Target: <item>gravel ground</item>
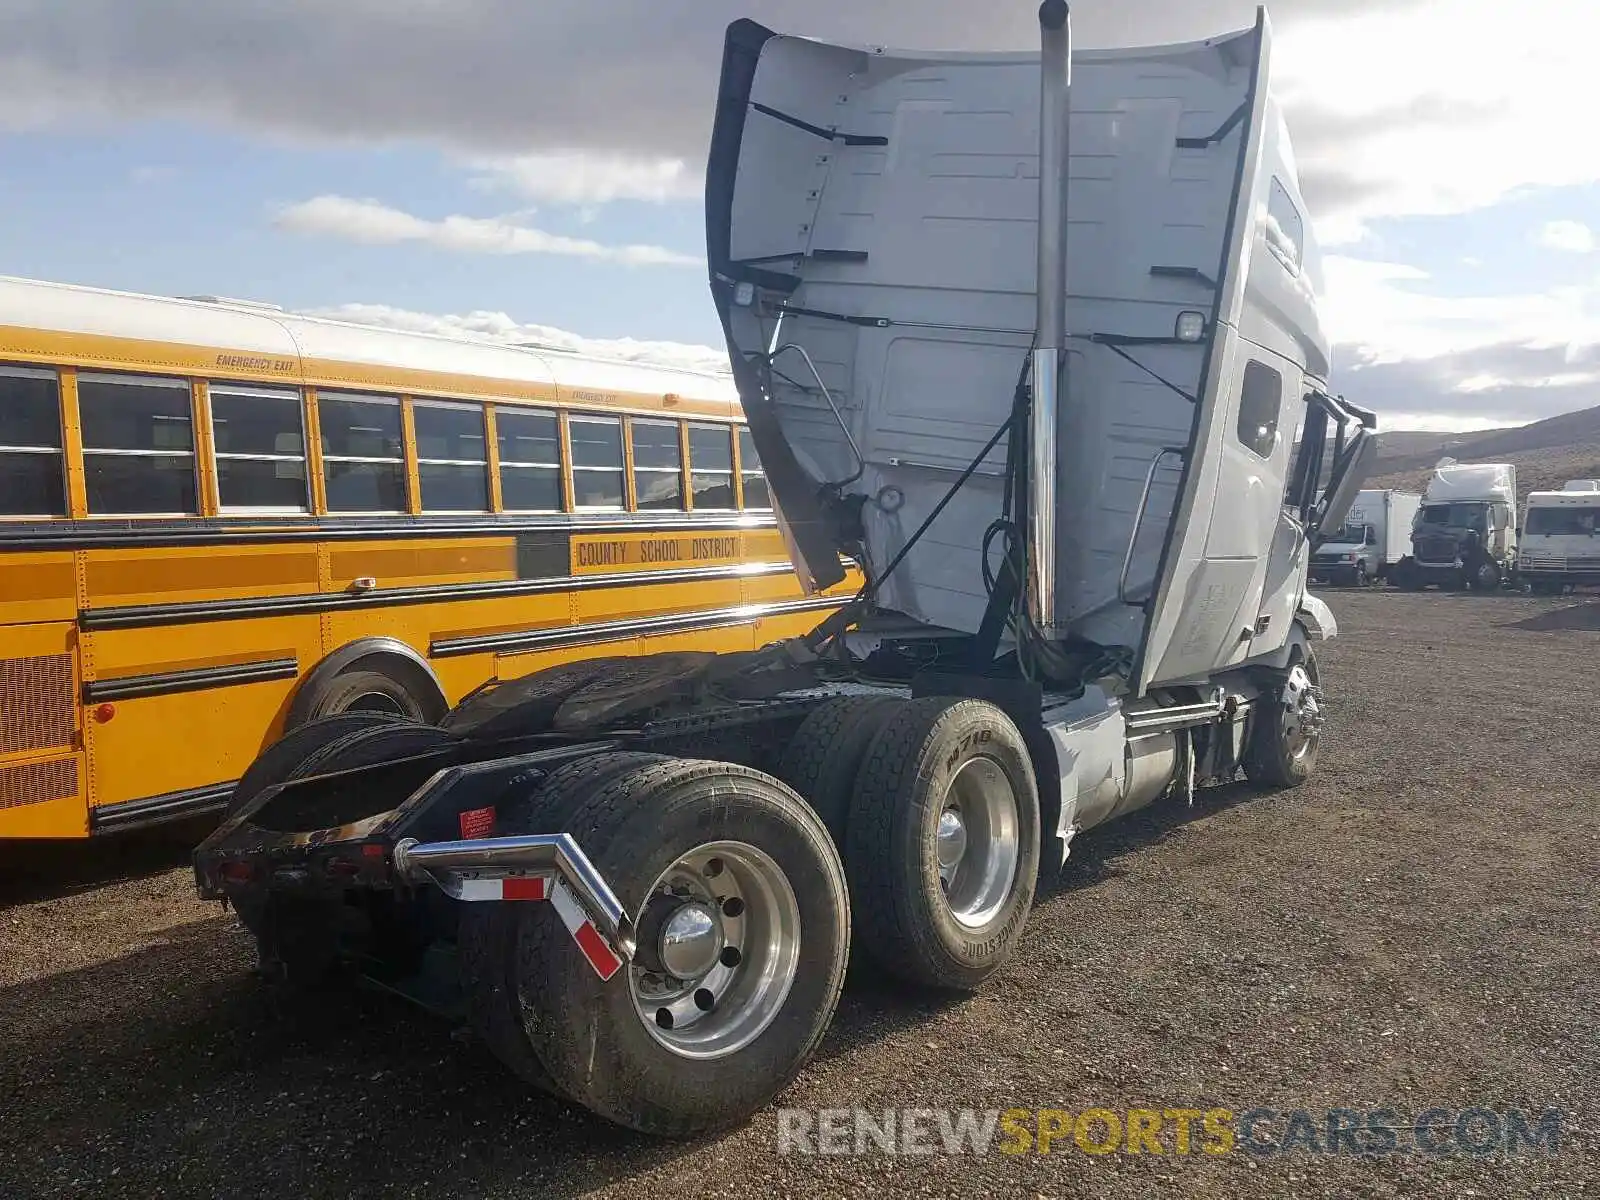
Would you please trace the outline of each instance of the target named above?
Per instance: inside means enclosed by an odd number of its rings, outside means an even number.
[[[229,918],[194,901],[181,837],[46,849],[9,846],[0,868],[0,1195],[511,1197],[533,1195],[1020,1195],[1025,1197],[1600,1196],[1600,923],[1595,904],[1600,757],[1594,714],[1600,604],[1510,597],[1328,593],[1343,628],[1322,658],[1333,715],[1316,777],[1298,791],[1265,797],[1232,788],[1203,794],[1193,807],[1159,806],[1083,839],[1063,876],[1045,889],[1015,962],[977,998],[945,1003],[853,982],[822,1052],[780,1102],[790,1107],[1306,1109],[1320,1126],[1329,1107],[1395,1110],[1402,1124],[1429,1107],[1565,1112],[1560,1150],[1512,1155],[1170,1153],[1087,1155],[1066,1138],[1048,1154],[780,1156],[777,1113],[767,1110],[734,1135],[692,1145],[650,1143],[516,1087],[485,1055],[395,999],[357,992],[310,1010],[273,999],[250,973],[252,954]]]

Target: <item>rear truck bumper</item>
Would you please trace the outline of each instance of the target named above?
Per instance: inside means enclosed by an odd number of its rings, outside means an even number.
[[[570,834],[560,833],[491,837],[496,817],[494,801],[513,786],[531,785],[557,765],[612,746],[608,743],[554,749],[481,762],[451,765],[433,771],[397,807],[320,829],[278,829],[288,815],[336,807],[340,775],[322,776],[270,788],[217,829],[195,852],[196,887],[202,899],[238,902],[241,896],[289,895],[340,902],[352,889],[407,894],[434,887],[453,900],[466,903],[516,901],[552,903],[591,968],[607,981],[635,954],[634,928],[614,891]],[[424,760],[412,760],[414,772],[430,765]]]

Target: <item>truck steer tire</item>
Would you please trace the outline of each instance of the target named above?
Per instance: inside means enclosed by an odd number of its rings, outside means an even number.
[[[850,696],[827,701],[814,710],[801,725],[786,748],[776,774],[811,804],[830,832],[842,855],[846,849],[846,815],[854,793],[856,777],[874,736],[904,701],[895,696]]]
[[[1307,648],[1295,651],[1287,671],[1274,674],[1268,689],[1255,701],[1243,764],[1247,779],[1258,788],[1276,790],[1297,787],[1310,777],[1316,765],[1322,715],[1322,700],[1317,691],[1319,676],[1315,655]],[[1298,698],[1292,707],[1284,702],[1285,688],[1294,682]]]
[[[974,699],[930,698],[907,703],[878,730],[859,774],[848,829],[847,865],[858,949],[886,974],[913,983],[956,990],[974,990],[1002,966],[1013,953],[1032,904],[1039,869],[1040,821],[1036,779],[1023,736],[1000,708]]]
[[[832,1018],[844,978],[850,935],[848,896],[842,866],[826,829],[809,806],[778,780],[746,767],[700,760],[675,760],[627,772],[597,791],[565,824],[616,893],[638,928],[638,951],[606,982],[599,978],[562,925],[520,913],[517,984],[529,1042],[561,1091],[609,1121],[653,1135],[683,1137],[726,1128],[746,1120],[790,1082],[816,1049]]]
[[[353,711],[320,718],[292,729],[260,753],[235,786],[224,813],[224,818],[230,818],[263,790],[289,780],[293,771],[310,755],[352,732],[400,722],[404,719],[390,713]]]
[[[519,903],[461,903],[457,937],[460,976],[469,1026],[495,1057],[523,1081],[554,1096],[563,1095],[528,1040],[516,986],[516,943],[522,918],[560,923],[547,904],[537,906],[543,913],[518,913]],[[497,807],[496,836],[559,831],[579,805],[617,776],[666,759],[658,755],[631,752],[597,754],[557,768],[532,793],[503,800]]]

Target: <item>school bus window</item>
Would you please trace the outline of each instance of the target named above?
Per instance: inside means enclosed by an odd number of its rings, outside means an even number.
[[[621,509],[624,504],[624,464],[620,418],[574,417],[569,418],[575,507]]]
[[[397,398],[324,394],[318,400],[327,510],[331,512],[362,512],[399,513],[407,509],[401,409]]]
[[[736,507],[733,480],[732,430],[725,426],[690,424],[689,429],[691,483],[694,509],[732,509]]]
[[[89,513],[97,515],[186,515],[198,512],[190,385],[187,380],[83,373],[77,380]]]
[[[215,383],[209,386],[210,405],[220,502],[223,511],[306,512],[309,507],[302,403],[298,392],[247,388]]]
[[[633,449],[636,507],[640,510],[682,510],[684,506],[682,486],[682,462],[677,423],[635,419],[630,421]]]
[[[443,512],[483,512],[489,508],[488,471],[483,410],[478,405],[417,402],[413,411],[422,506],[424,511]]]
[[[0,516],[65,516],[66,504],[58,382],[54,371],[0,366]]]
[[[739,435],[740,458],[744,505],[748,509],[768,509],[772,506],[767,484],[753,440],[747,428],[740,428]]]
[[[502,508],[508,511],[558,511],[562,509],[561,461],[558,419],[556,413],[496,407],[495,418],[501,481]]]

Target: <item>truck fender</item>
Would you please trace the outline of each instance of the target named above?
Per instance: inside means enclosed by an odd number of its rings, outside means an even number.
[[[1248,660],[1240,666],[1247,668],[1264,668],[1270,671],[1286,670],[1297,648],[1302,658],[1306,656],[1313,639],[1323,637],[1321,633],[1313,633],[1306,617],[1306,610],[1302,609],[1290,627],[1288,636],[1282,646],[1271,652]],[[1331,613],[1327,619],[1332,622]]]
[[[1296,625],[1304,628],[1305,632],[1311,636],[1320,640],[1328,640],[1338,635],[1338,625],[1330,607],[1320,598],[1308,592],[1301,599],[1296,616]]]

